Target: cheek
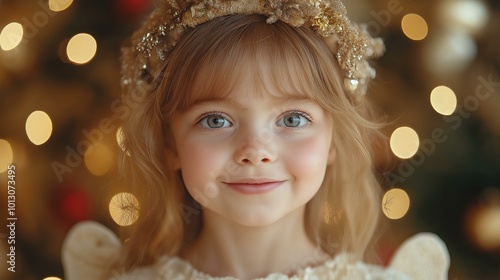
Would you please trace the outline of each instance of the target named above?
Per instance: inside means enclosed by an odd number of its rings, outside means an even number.
[[[201,143],[197,141],[185,141],[182,148],[179,151],[179,158],[184,181],[187,188],[198,187],[211,178],[216,174],[218,170],[224,166],[227,152],[227,148],[225,149],[219,145],[211,145],[207,143]]]
[[[299,180],[305,179],[311,182],[317,181],[321,182],[323,179],[327,163],[329,148],[329,139],[326,137],[309,137],[293,144],[286,149],[289,151],[294,151],[288,153],[286,163],[287,161],[288,170]]]

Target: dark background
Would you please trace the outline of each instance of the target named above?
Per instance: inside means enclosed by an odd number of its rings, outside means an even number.
[[[379,251],[384,263],[400,243],[417,232],[430,231],[439,235],[445,242],[451,254],[450,279],[500,279],[500,6],[497,0],[456,0],[412,1],[408,0],[359,0],[346,3],[352,20],[367,22],[373,34],[384,38],[388,52],[377,62],[378,78],[372,84],[368,98],[372,98],[388,116],[389,124],[383,131],[389,136],[396,127],[409,126],[417,132],[422,143],[433,144],[422,147],[412,159],[399,160],[394,156],[380,165],[390,169],[386,174],[390,187],[403,188],[410,196],[410,210],[401,220],[387,220],[388,226],[380,241]],[[9,51],[0,50],[0,138],[9,142],[13,152],[13,162],[16,166],[16,272],[7,271],[6,259],[8,230],[2,225],[0,232],[0,279],[42,279],[49,276],[63,277],[60,261],[61,244],[69,228],[79,220],[95,219],[116,231],[119,227],[111,220],[108,208],[109,200],[117,191],[109,177],[92,175],[81,158],[71,158],[73,166],[64,172],[60,181],[53,167],[55,162],[68,165],[68,155],[85,140],[100,140],[105,147],[101,161],[110,160],[104,156],[119,150],[115,140],[116,124],[111,107],[114,101],[120,100],[119,50],[124,41],[139,25],[153,5],[150,0],[96,0],[76,1],[66,10],[57,13],[49,11],[46,0],[34,1],[0,0],[0,30],[11,22],[20,22],[24,27],[25,37],[19,46]],[[83,65],[72,64],[65,58],[64,49],[69,37],[82,32],[90,34],[97,40],[97,53],[91,61]],[[50,139],[42,145],[32,145],[25,132],[25,122],[30,113],[37,110],[45,111],[52,119],[53,129]],[[457,96],[458,108],[452,116],[445,117],[435,112],[428,99],[433,87],[446,84]],[[401,19],[407,13],[417,13],[427,21],[429,32],[425,40],[411,41],[401,30]],[[0,174],[0,217],[7,225],[7,171]],[[476,89],[486,81],[491,81],[487,98],[478,99]],[[104,120],[111,120],[111,133],[93,134]],[[432,140],[435,129],[444,132],[445,140],[439,143]]]

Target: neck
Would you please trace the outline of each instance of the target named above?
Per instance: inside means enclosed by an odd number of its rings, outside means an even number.
[[[304,222],[304,213],[305,207],[302,207],[270,225],[258,227],[247,227],[228,221],[219,215],[209,211],[204,211],[204,227],[197,241],[182,257],[188,261],[198,270],[215,277],[233,276],[239,279],[251,279],[265,276],[271,273],[280,272],[289,275],[299,268],[309,265],[315,265],[326,260],[328,256],[311,242],[306,233]]]

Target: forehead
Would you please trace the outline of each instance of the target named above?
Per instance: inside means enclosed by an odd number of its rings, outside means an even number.
[[[326,108],[331,105],[331,98],[335,93],[332,89],[332,75],[336,75],[336,70],[329,66],[334,59],[330,51],[315,40],[320,40],[300,28],[295,29],[279,21],[273,24],[267,24],[264,18],[255,23],[245,24],[229,31],[217,25],[198,26],[185,41],[181,41],[182,47],[177,48],[177,60],[171,64],[171,69],[167,72],[172,73],[172,79],[167,79],[163,88],[166,92],[164,101],[166,116],[189,109],[193,104],[205,100],[226,98],[237,89],[243,87],[252,88],[248,92],[252,94],[269,95],[277,97],[306,97],[321,104],[321,107]],[[208,38],[206,34],[214,35]]]
[[[237,60],[226,57],[222,57],[216,62],[206,63],[202,65],[192,85],[191,89],[186,92],[185,99],[188,103],[185,108],[189,108],[191,104],[202,102],[206,100],[213,100],[229,98],[234,98],[242,94],[247,94],[256,95],[256,97],[271,97],[277,100],[296,99],[315,99],[311,93],[316,91],[312,82],[308,80],[308,75],[294,58],[278,58],[271,52],[264,52],[252,53],[250,52],[240,53]]]

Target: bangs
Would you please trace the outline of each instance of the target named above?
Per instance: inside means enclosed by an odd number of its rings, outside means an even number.
[[[193,49],[193,53],[183,59],[182,66],[177,69],[177,79],[172,80],[170,99],[169,103],[175,107],[166,110],[172,113],[185,111],[190,108],[193,104],[207,100],[222,99],[226,98],[239,87],[241,82],[250,77],[252,86],[252,93],[266,94],[280,98],[288,97],[307,98],[315,101],[327,110],[330,106],[324,102],[335,95],[326,76],[331,75],[337,75],[337,69],[324,69],[330,65],[337,64],[332,54],[322,42],[310,30],[303,28],[294,28],[280,21],[267,25],[265,16],[255,15],[234,15],[213,20],[208,24],[204,24],[191,31],[178,46],[176,50],[185,51]],[[318,51],[318,45],[325,47]]]

